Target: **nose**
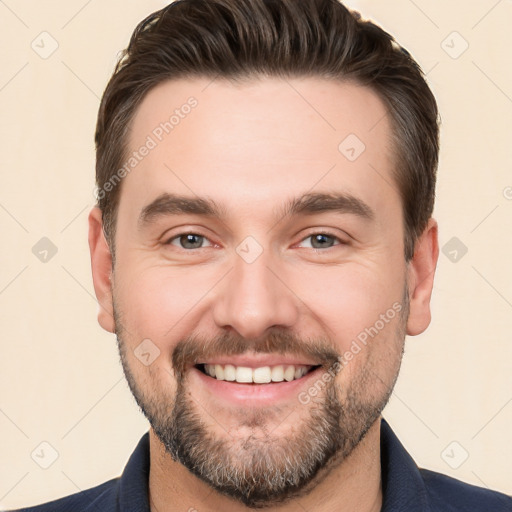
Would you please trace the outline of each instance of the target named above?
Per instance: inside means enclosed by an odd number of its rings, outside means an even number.
[[[250,264],[236,254],[234,258],[234,268],[229,272],[216,292],[213,314],[216,325],[223,329],[232,328],[246,339],[254,339],[264,335],[267,329],[275,327],[291,327],[297,322],[300,313],[299,308],[301,301],[293,292],[286,280],[283,272],[278,269],[279,265],[273,264],[265,252],[255,261]]]

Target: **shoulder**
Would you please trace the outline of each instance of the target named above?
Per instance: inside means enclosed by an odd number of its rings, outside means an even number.
[[[115,478],[92,488],[46,503],[30,507],[23,508],[11,511],[12,512],[87,512],[91,511],[116,512],[117,492],[119,478]]]
[[[512,498],[504,494],[472,485],[463,482],[439,473],[424,469],[420,469],[430,501],[432,512],[490,512],[512,512]]]

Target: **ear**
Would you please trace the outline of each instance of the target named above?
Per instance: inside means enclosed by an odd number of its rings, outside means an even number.
[[[409,316],[407,324],[407,334],[413,336],[424,332],[430,323],[431,319],[430,303],[433,286],[434,276],[439,254],[438,235],[438,227],[437,223],[434,219],[430,219],[424,231],[416,243],[414,255],[408,264],[408,284],[410,303],[410,307]]]
[[[112,290],[111,286],[112,266],[112,257],[103,230],[102,215],[101,211],[98,207],[94,207],[89,214],[88,220],[89,226],[89,233],[88,237],[91,259],[92,274],[95,292],[100,307],[98,314],[98,321],[102,328],[109,332],[115,333],[115,326],[113,316]]]

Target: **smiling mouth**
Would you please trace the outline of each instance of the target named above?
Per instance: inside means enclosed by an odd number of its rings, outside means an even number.
[[[285,365],[265,366],[254,368],[232,365],[228,364],[224,365],[218,364],[199,364],[195,367],[206,375],[216,380],[246,384],[263,384],[285,382],[289,382],[303,378],[304,376],[320,367],[319,365],[315,366],[309,365]]]

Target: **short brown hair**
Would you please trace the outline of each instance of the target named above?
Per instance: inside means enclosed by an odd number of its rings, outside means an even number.
[[[407,51],[397,44],[391,35],[335,0],[177,0],[143,20],[135,29],[128,47],[122,54],[101,100],[96,131],[96,181],[99,192],[98,205],[102,211],[105,234],[113,254],[117,206],[119,202],[120,186],[106,186],[123,164],[127,153],[128,132],[136,109],[150,89],[168,79],[203,77],[237,79],[261,75],[280,77],[312,76],[351,81],[372,88],[386,104],[391,120],[396,161],[394,171],[402,201],[405,227],[404,240],[406,261],[413,257],[415,242],[425,228],[433,210],[439,147],[439,122],[436,101],[419,66]]]

